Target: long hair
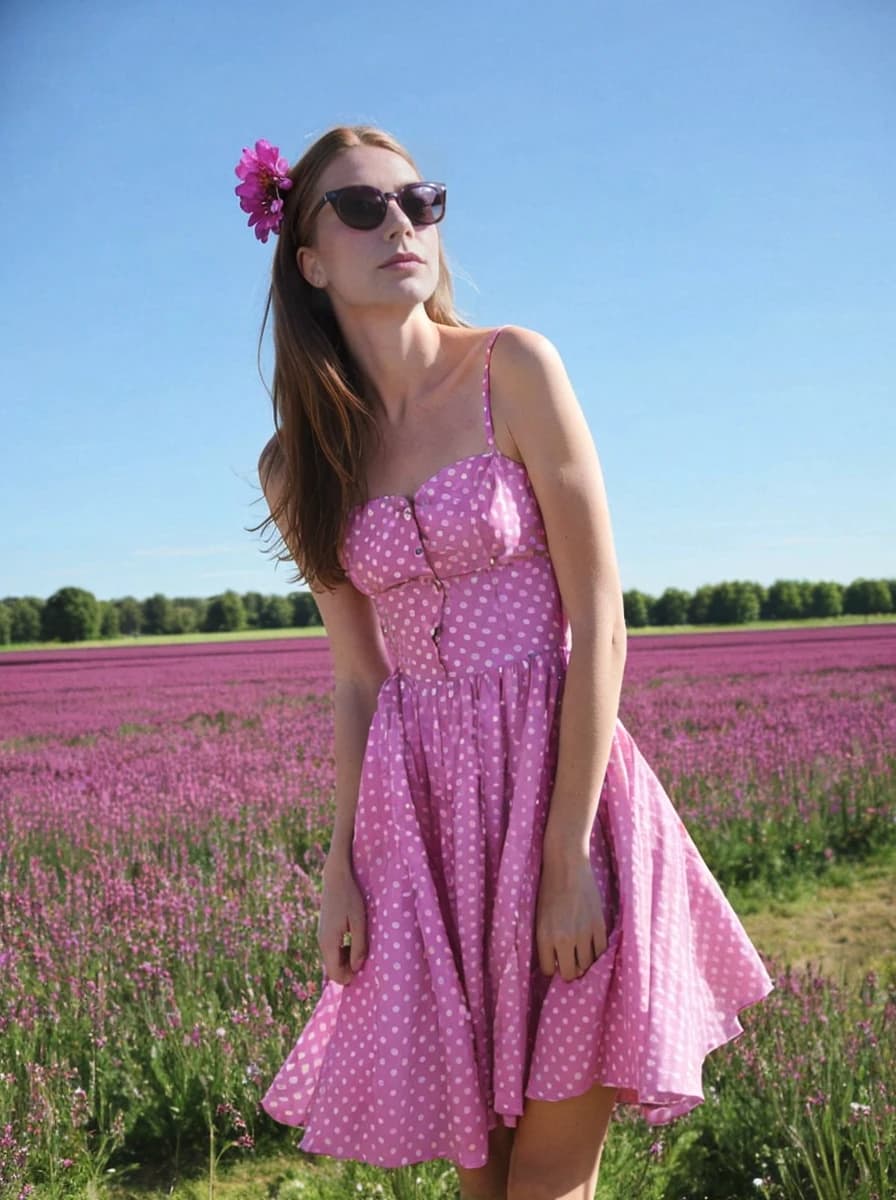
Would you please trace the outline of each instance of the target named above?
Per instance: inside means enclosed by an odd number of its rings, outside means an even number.
[[[284,548],[275,561],[295,561],[298,571],[290,583],[305,579],[310,586],[333,587],[347,578],[338,556],[352,505],[365,502],[364,483],[371,440],[379,437],[375,414],[376,398],[367,393],[361,374],[345,342],[327,293],[307,282],[298,268],[296,254],[300,245],[314,246],[314,233],[307,228],[308,214],[319,197],[319,180],[329,163],[342,151],[362,144],[385,148],[402,156],[420,176],[412,156],[394,137],[377,127],[366,125],[338,125],[323,133],[288,171],[293,187],[285,192],[281,226],[273,258],[272,276],[258,342],[259,358],[268,317],[272,312],[275,360],[271,396],[276,437],[270,444],[271,452],[259,466],[266,478],[272,469],[281,482],[280,499],[268,517],[250,532],[278,523]],[[455,311],[452,283],[440,239],[438,285],[423,307],[431,320],[440,325],[470,327]]]

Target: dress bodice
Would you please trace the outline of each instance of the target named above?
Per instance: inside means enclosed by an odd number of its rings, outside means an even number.
[[[433,679],[470,674],[558,648],[568,634],[539,505],[524,464],[504,455],[495,447],[490,405],[489,358],[499,328],[489,337],[483,381],[483,411],[487,450],[443,466],[419,487],[412,497],[384,494],[356,507],[350,512],[342,553],[343,567],[354,586],[373,599],[393,665],[412,678]]]

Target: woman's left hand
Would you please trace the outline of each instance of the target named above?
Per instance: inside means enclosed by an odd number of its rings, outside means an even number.
[[[608,944],[600,894],[589,859],[585,856],[562,865],[543,862],[536,909],[536,937],[540,968],[547,975],[552,976],[558,966],[563,979],[569,982],[584,974]]]

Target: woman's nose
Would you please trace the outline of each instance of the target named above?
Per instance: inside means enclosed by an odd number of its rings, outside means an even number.
[[[401,207],[399,203],[398,198],[393,196],[388,198],[387,205],[387,219],[386,223],[388,224],[388,215],[397,213],[400,218],[401,224],[412,227],[412,223],[407,215]]]

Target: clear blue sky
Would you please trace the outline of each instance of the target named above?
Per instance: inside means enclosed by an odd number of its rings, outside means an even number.
[[[255,353],[273,243],[257,243],[232,192],[241,148],[265,136],[291,160],[336,122],[376,122],[408,145],[424,174],[449,184],[443,235],[461,311],[475,325],[518,324],[544,332],[559,348],[590,424],[604,471],[624,589],[690,588],[725,579],[890,577],[896,569],[893,485],[896,321],[896,7],[887,0],[755,0],[719,3],[361,3],[54,2],[5,6],[0,79],[4,155],[2,333],[0,595],[49,595],[64,584],[88,587],[99,597],[212,595],[227,588],[286,593],[294,588],[247,527],[267,514],[257,486],[257,454],[273,429],[270,402],[256,372]]]

